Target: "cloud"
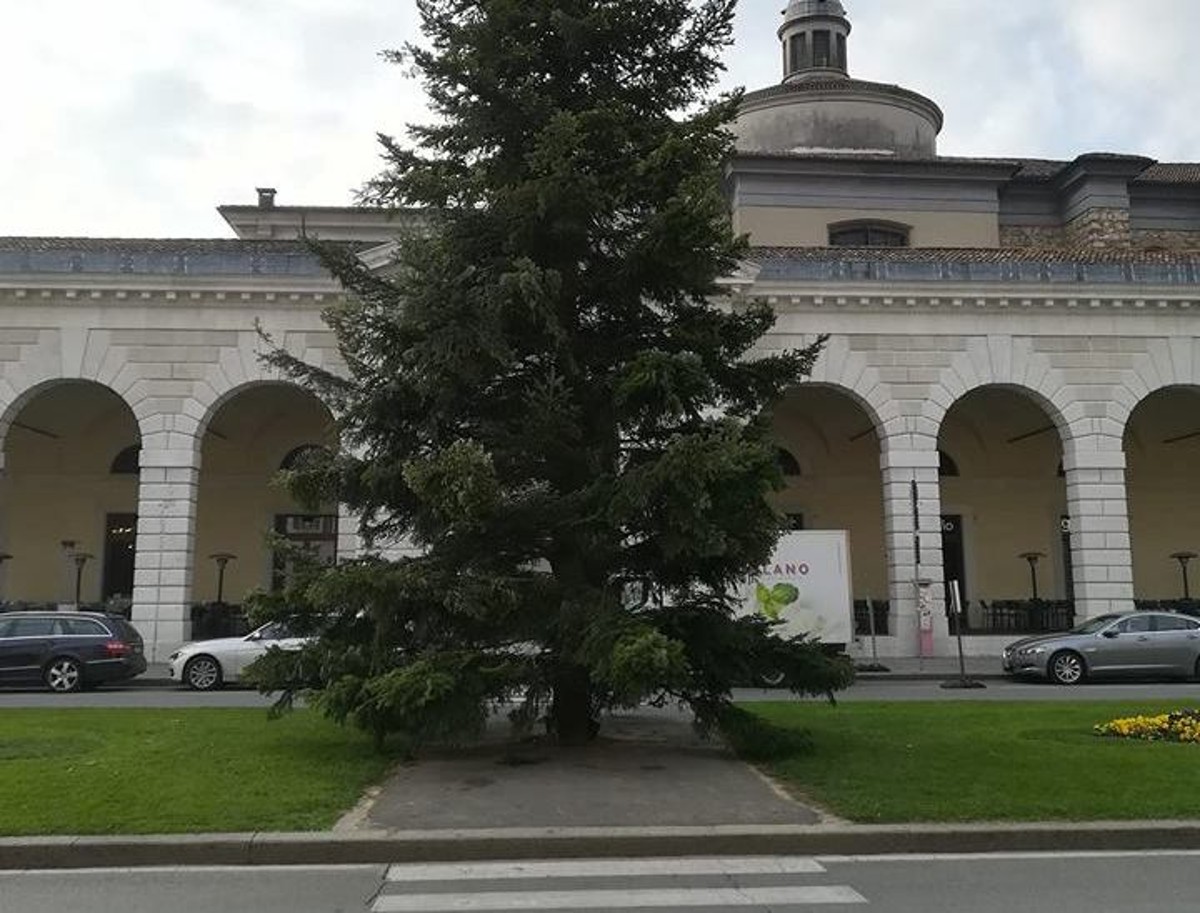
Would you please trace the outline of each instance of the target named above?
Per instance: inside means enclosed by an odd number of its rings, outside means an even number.
[[[215,205],[252,201],[254,186],[276,185],[281,203],[342,204],[378,167],[375,132],[402,133],[406,123],[427,119],[419,86],[377,54],[417,37],[417,14],[412,0],[194,0],[187,4],[150,0],[56,0],[39,3],[9,2],[0,39],[0,81],[6,86],[4,142],[0,144],[0,234],[228,235]],[[943,154],[1069,158],[1089,150],[1134,151],[1166,160],[1200,160],[1200,58],[1190,46],[1200,30],[1200,4],[1192,0],[1158,0],[1151,13],[1119,0],[1014,0],[985,5],[973,0],[845,0],[852,19],[851,69],[858,77],[902,84],[933,97],[947,114],[939,149]],[[742,0],[726,84],[758,88],[778,82],[781,68],[776,31],[783,0]]]

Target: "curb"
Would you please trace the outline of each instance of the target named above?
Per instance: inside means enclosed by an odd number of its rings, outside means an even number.
[[[573,828],[430,831],[379,831],[340,835],[328,833],[275,833],[121,837],[0,838],[0,869],[77,869],[215,865],[252,866],[264,865],[377,864],[580,858],[791,855],[816,856],[1029,852],[1200,850],[1200,822],[1054,823],[975,825],[803,826],[788,825],[657,828]]]
[[[863,682],[912,681],[950,681],[960,678],[959,673],[957,671],[950,673],[926,672],[892,673],[876,673],[862,672],[856,673],[855,681]],[[1004,681],[1010,677],[1000,673],[968,673],[968,678],[983,681]]]

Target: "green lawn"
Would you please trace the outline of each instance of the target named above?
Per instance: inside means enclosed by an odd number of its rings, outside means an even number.
[[[844,703],[834,708],[822,703],[744,705],[756,718],[755,725],[726,727],[731,742],[794,792],[856,822],[953,822],[998,820],[1104,820],[1200,818],[1200,746],[1103,739],[1092,735],[1092,725],[1116,717],[1184,708],[1188,700],[1182,693],[1180,703]],[[807,731],[812,746],[806,751],[798,735]],[[763,720],[787,732],[759,727]]]
[[[115,834],[325,829],[355,804],[365,787],[381,778],[393,762],[373,752],[369,741],[353,731],[340,729],[314,713],[301,711],[270,722],[263,710],[188,709],[184,710],[83,709],[79,710],[5,710],[0,713],[0,836],[64,834]]]

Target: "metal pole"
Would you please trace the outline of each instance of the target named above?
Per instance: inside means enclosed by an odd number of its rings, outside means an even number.
[[[873,664],[878,665],[878,659],[876,629],[873,601],[869,599],[866,600],[868,614],[869,628],[869,632],[872,648],[872,658]]]
[[[964,621],[959,584],[959,580],[951,580],[950,585],[950,591],[952,606],[956,621],[956,637],[959,663],[960,679],[965,682],[967,677],[966,673],[963,640],[963,633]]]

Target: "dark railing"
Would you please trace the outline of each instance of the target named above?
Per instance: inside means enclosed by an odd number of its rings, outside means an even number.
[[[1174,612],[1200,618],[1200,600],[1190,599],[1136,599],[1135,608],[1140,611]]]
[[[874,633],[879,636],[889,636],[890,605],[887,600],[854,600],[855,637],[867,637],[871,635],[871,608],[873,608],[875,627]]]
[[[1000,600],[967,602],[960,631],[965,635],[1025,635],[1066,631],[1075,626],[1075,606],[1073,601],[1067,600]],[[949,613],[950,634],[959,634],[959,618]]]

